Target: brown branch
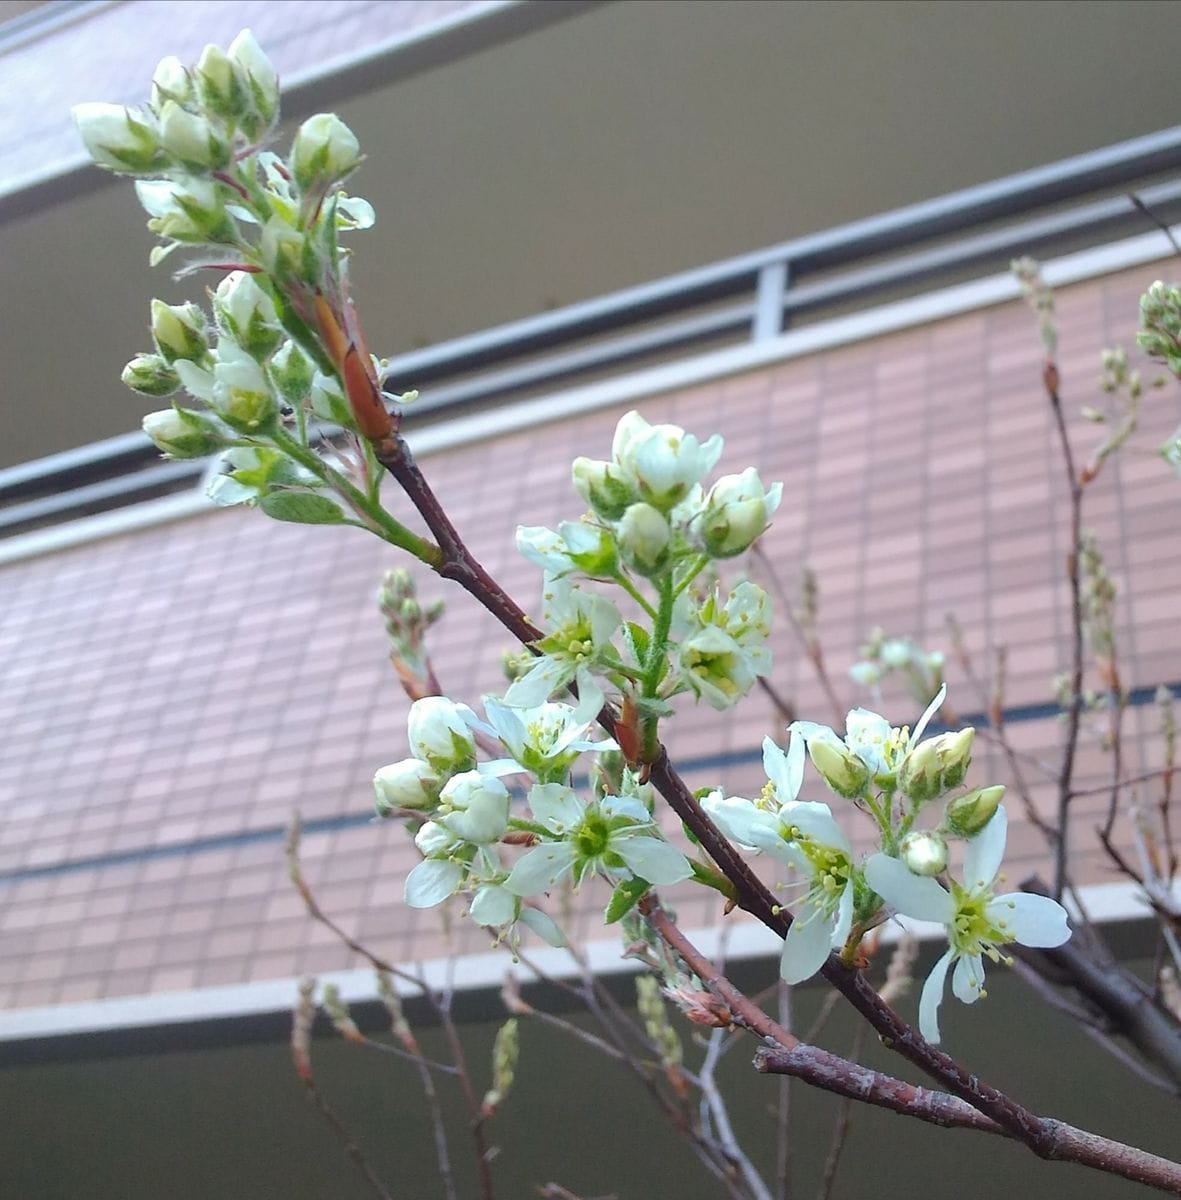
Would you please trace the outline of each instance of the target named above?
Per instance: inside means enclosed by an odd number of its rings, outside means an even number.
[[[881,999],[862,975],[832,954],[821,973],[873,1027],[885,1043],[981,1115],[1046,1159],[1060,1156],[1062,1143],[1057,1123],[1044,1120],[967,1071],[957,1061],[922,1038]],[[445,577],[455,580],[519,639],[530,644],[542,635],[519,607],[472,556],[445,514],[400,437],[394,435],[374,445],[377,457],[402,486],[439,544],[441,560],[436,570]],[[651,782],[735,886],[743,908],[781,936],[785,936],[792,920],[729,842],[718,832],[660,747],[650,772]],[[1144,1170],[1154,1179],[1156,1169],[1115,1154],[1106,1157],[1093,1151],[1087,1164],[1139,1179]],[[608,705],[599,717],[608,732],[614,732],[616,715]],[[1181,1190],[1181,1166],[1166,1164],[1171,1185]],[[1077,601],[1078,567],[1072,573]],[[1069,782],[1062,793],[1069,800]],[[1091,1146],[1096,1140],[1085,1134]]]

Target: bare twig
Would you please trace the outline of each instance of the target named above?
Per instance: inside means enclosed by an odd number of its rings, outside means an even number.
[[[1106,1171],[1181,1191],[1181,1167],[1090,1135],[1066,1136],[1063,1125],[1039,1117],[963,1068],[959,1063],[924,1039],[881,1000],[858,971],[831,955],[820,972],[853,1006],[888,1045],[985,1118],[1045,1158],[1066,1157]],[[510,631],[525,643],[535,643],[542,635],[519,607],[472,556],[442,509],[401,438],[393,433],[375,443],[375,454],[402,487],[438,542],[437,572],[458,582]],[[658,747],[650,766],[649,779],[735,887],[742,907],[783,937],[792,921],[734,847],[722,836],[669,761],[663,748]],[[605,707],[599,718],[609,732],[615,732],[617,717],[610,705]],[[1062,793],[1069,799],[1069,784]]]

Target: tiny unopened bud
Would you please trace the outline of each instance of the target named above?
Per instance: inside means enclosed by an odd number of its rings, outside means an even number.
[[[357,138],[343,121],[335,114],[321,113],[310,118],[299,127],[292,147],[290,163],[293,176],[300,189],[306,191],[319,187],[326,188],[343,179],[360,164],[362,158]]]
[[[180,378],[160,354],[139,354],[132,359],[123,370],[121,378],[125,385],[138,393],[149,396],[160,397],[171,395],[180,388]]]
[[[953,733],[946,733],[927,739],[911,749],[904,758],[897,772],[898,787],[915,803],[924,803],[946,793],[962,783],[970,764],[975,729],[969,728]]]
[[[614,464],[579,456],[572,463],[572,476],[574,487],[588,507],[605,520],[618,520],[637,498],[637,492]]]
[[[776,484],[766,491],[756,470],[752,467],[737,475],[724,476],[710,490],[697,532],[703,549],[713,558],[729,558],[745,552],[766,529],[769,518],[777,508],[781,499],[782,485]]]
[[[671,530],[665,517],[658,509],[646,503],[635,503],[627,509],[619,523],[617,533],[619,550],[626,564],[638,573],[646,577],[654,577],[667,569],[670,559]]]
[[[207,414],[176,408],[172,408],[148,414],[143,420],[141,427],[161,452],[175,459],[201,458],[225,448],[228,443],[224,430],[216,420]]]
[[[234,271],[223,278],[214,295],[213,306],[219,328],[254,358],[261,361],[274,352],[284,338],[273,300],[248,271]],[[289,343],[294,351],[294,343]]]
[[[973,790],[949,801],[945,809],[944,824],[948,831],[960,837],[971,837],[981,832],[994,816],[1004,796],[1006,788],[1002,785],[995,785]]]
[[[254,122],[243,119],[243,124],[254,138],[269,129],[277,119],[279,108],[279,83],[275,68],[248,28],[238,34],[228,48],[227,57],[237,67],[240,79],[244,82],[253,113],[257,115],[258,121]]]
[[[808,738],[807,749],[813,765],[829,787],[837,794],[849,800],[860,796],[868,779],[869,771],[865,763],[837,738],[825,738]]]
[[[937,876],[946,869],[948,861],[948,848],[944,838],[935,832],[923,831],[914,831],[903,838],[899,846],[901,859],[911,873],[920,876]]]
[[[301,404],[309,398],[315,373],[311,362],[293,341],[288,341],[273,355],[268,365],[268,370],[271,379],[282,398],[293,406]]]
[[[180,59],[174,56],[168,56],[160,61],[153,76],[152,85],[152,108],[158,113],[162,110],[164,103],[169,100],[181,105],[187,105],[195,96],[191,75]]]
[[[407,719],[408,739],[411,751],[416,757],[425,760],[440,776],[472,771],[476,762],[476,748],[472,725],[475,716],[468,707],[441,696],[428,696],[415,701],[411,707]]]
[[[204,313],[198,306],[190,302],[173,306],[154,298],[151,304],[151,327],[154,340],[162,357],[170,364],[178,360],[198,361],[206,357],[209,351]]]
[[[442,785],[442,781],[426,762],[416,758],[409,758],[380,768],[374,776],[375,806],[378,816],[385,817],[395,810],[403,809],[419,811],[431,810],[437,806]]]
[[[510,798],[505,785],[495,777],[482,775],[476,771],[467,771],[452,777],[443,788],[440,795],[440,808],[435,820],[458,839],[477,845],[486,845],[499,841],[507,830]]]
[[[234,120],[246,110],[246,101],[243,88],[234,64],[224,51],[214,45],[207,45],[198,62],[195,73],[195,81],[202,104],[212,113],[224,120]]]
[[[174,101],[168,100],[162,105],[159,118],[160,144],[165,153],[185,167],[199,171],[222,167],[228,164],[230,156],[229,144],[206,119],[183,108]]]
[[[156,131],[142,113],[118,105],[103,103],[83,103],[73,107],[72,114],[88,153],[96,164],[119,173],[134,174],[148,174],[160,164],[159,145]]]

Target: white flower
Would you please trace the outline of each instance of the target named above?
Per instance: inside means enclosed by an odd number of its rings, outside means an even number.
[[[722,711],[736,704],[754,685],[757,674],[749,656],[732,636],[717,625],[709,624],[687,637],[680,643],[677,659],[682,679],[694,694],[717,710]]]
[[[516,544],[520,554],[555,578],[577,571],[591,578],[607,580],[613,579],[617,572],[617,554],[614,539],[605,528],[585,522],[562,522],[556,532],[545,527],[517,527]]]
[[[252,433],[269,424],[277,414],[278,404],[271,384],[263,368],[246,350],[223,338],[218,345],[210,403],[221,418],[234,429],[244,433]],[[189,386],[189,378],[182,374],[182,380]]]
[[[470,707],[441,696],[430,696],[415,701],[410,710],[407,721],[409,745],[413,756],[426,761],[438,774],[447,776],[471,770],[475,767],[476,755],[473,727],[478,721]]]
[[[559,948],[567,945],[566,938],[553,920],[541,910],[523,905],[521,899],[500,883],[487,883],[478,887],[469,907],[469,914],[476,923],[482,926],[499,929],[502,937],[507,934],[511,945],[515,946],[518,940],[515,933],[515,925],[522,924],[531,929],[550,945]]]
[[[465,887],[476,889],[485,884],[503,879],[503,870],[496,850],[491,846],[476,846],[456,836],[444,826],[429,820],[421,826],[415,836],[415,843],[425,858],[410,871],[405,882],[405,901],[411,907],[426,908],[438,905]]]
[[[884,717],[862,708],[853,709],[847,715],[845,736],[843,740],[830,727],[807,721],[795,721],[788,731],[805,739],[813,764],[832,790],[847,799],[860,795],[866,784],[878,780],[892,783],[894,774],[911,747],[917,744],[931,719],[945,698],[947,685],[943,685],[920,719],[913,733],[904,728],[892,728]]]
[[[553,837],[528,851],[514,867],[504,885],[517,896],[527,897],[545,892],[567,875],[573,875],[576,885],[592,872],[616,879],[634,876],[656,885],[672,884],[689,878],[693,873],[687,859],[664,839],[644,804],[632,797],[608,796],[587,804],[571,788],[558,784],[536,785],[528,795],[534,821]]]
[[[652,426],[635,411],[625,415],[618,424],[613,443],[613,458],[626,478],[633,483],[641,498],[666,513],[676,505],[715,467],[723,448],[723,438],[715,434],[703,444],[679,427],[671,424]]]
[[[495,775],[515,772],[522,768],[535,776],[540,783],[563,782],[578,756],[585,751],[604,751],[617,749],[615,742],[609,739],[594,741],[586,736],[593,721],[580,718],[573,707],[560,703],[548,703],[529,709],[515,708],[492,696],[486,696],[483,701],[490,732],[501,741],[512,757],[481,765],[481,772]]]
[[[578,686],[579,702],[576,711],[579,720],[588,722],[596,716],[605,702],[602,690],[592,674],[592,669],[612,666],[619,660],[610,640],[623,620],[613,603],[600,596],[578,590],[567,580],[546,576],[543,593],[544,624],[550,631],[536,644],[541,653],[505,693],[504,702],[511,707],[534,708],[546,702],[550,696],[574,682]]]
[[[794,916],[781,956],[781,975],[788,983],[797,983],[817,973],[831,951],[843,947],[852,926],[855,870],[851,844],[824,804],[794,800],[802,779],[803,741],[795,737],[786,756],[767,738],[764,743],[764,762],[771,780],[770,794],[762,804],[739,798],[726,798],[716,792],[702,801],[703,808],[728,838],[742,846],[761,851],[781,862],[794,866],[807,877],[807,891]],[[779,795],[789,798],[778,802]]]
[[[953,993],[967,1005],[984,995],[984,956],[996,962],[1009,961],[999,948],[1013,942],[1032,947],[1050,948],[1062,945],[1070,936],[1065,909],[1050,898],[1024,893],[994,894],[993,885],[1003,856],[1008,820],[1002,805],[978,836],[966,844],[962,885],[954,883],[948,893],[932,878],[913,875],[901,861],[880,853],[871,857],[865,866],[866,883],[900,914],[945,925],[950,947],[936,963],[923,987],[919,1011],[919,1030],[932,1044],[940,1041],[938,1013],[948,969],[954,964]]]

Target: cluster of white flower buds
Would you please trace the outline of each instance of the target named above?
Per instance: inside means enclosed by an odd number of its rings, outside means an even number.
[[[209,45],[193,68],[169,57],[156,68],[149,102],[141,109],[98,103],[78,105],[73,112],[85,145],[98,166],[136,178],[136,192],[161,243],[151,253],[154,264],[180,247],[208,248],[218,269],[228,271],[212,295],[212,322],[196,304],[152,303],[151,326],[155,350],[132,358],[122,376],[129,388],[152,397],[172,396],[183,388],[192,400],[146,416],[143,429],[163,453],[175,458],[197,458],[223,450],[225,473],[210,492],[218,503],[257,502],[274,517],[320,523],[344,520],[335,502],[312,493],[318,481],[277,444],[279,431],[291,432],[306,447],[308,421],[356,428],[342,361],[360,335],[343,331],[355,324],[340,270],[339,232],[371,226],[374,212],[364,200],[346,195],[338,186],[362,161],[357,139],[337,115],[319,114],[302,123],[286,159],[265,149],[280,115],[278,73],[248,30],[225,50]],[[377,396],[377,367],[364,351],[362,390]]]

